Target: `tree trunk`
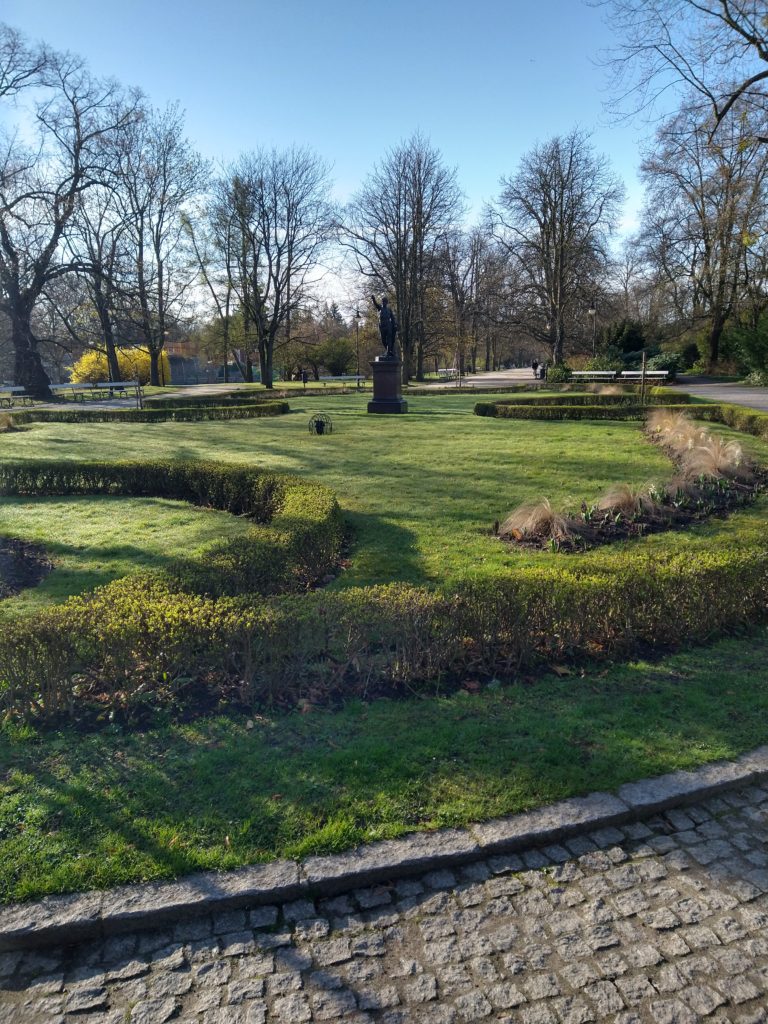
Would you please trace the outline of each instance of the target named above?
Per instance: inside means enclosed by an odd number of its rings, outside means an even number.
[[[155,386],[160,386],[159,357],[160,354],[153,346],[150,350],[150,385]]]
[[[103,305],[97,300],[97,306],[98,314],[104,338],[108,368],[108,379],[111,381],[120,381],[121,375],[117,353],[114,338],[114,333],[110,314],[105,304]]]
[[[52,398],[49,379],[43,366],[28,316],[11,313],[12,342],[14,350],[14,385],[23,386],[29,395],[39,399],[48,400]]]
[[[720,341],[724,327],[724,322],[720,318],[716,318],[711,325],[708,337],[708,344],[709,362],[710,366],[714,366],[719,360],[719,351]]]

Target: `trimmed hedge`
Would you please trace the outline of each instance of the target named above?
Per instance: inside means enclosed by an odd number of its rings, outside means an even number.
[[[538,407],[547,406],[633,406],[638,404],[638,392],[621,394],[602,394],[598,393],[520,396],[513,400],[502,399],[494,403],[498,405],[519,404],[533,404]],[[670,392],[668,389],[656,388],[649,391],[649,404],[653,406],[673,406],[690,403],[691,398],[690,394]]]
[[[258,601],[251,597],[214,599],[185,592],[173,582],[148,573],[127,577],[29,619],[11,622],[0,637],[0,705],[10,716],[47,718],[75,712],[90,700],[118,713],[176,702],[191,683],[209,689],[212,696],[259,706],[274,699],[287,704],[309,695],[315,700],[366,696],[380,688],[432,691],[461,674],[505,675],[539,663],[575,657],[624,656],[648,646],[703,641],[725,630],[768,619],[768,544],[653,560],[645,553],[613,567],[522,568],[499,580],[465,584],[451,595],[399,584]]]
[[[479,416],[525,420],[551,420],[555,421],[572,420],[644,420],[648,413],[650,406],[633,404],[634,405],[608,404],[602,405],[590,404],[586,405],[540,404],[534,400],[524,404],[476,403],[474,413]],[[690,411],[692,406],[682,404],[664,406],[671,410]]]
[[[227,406],[180,408],[110,409],[79,408],[75,409],[31,409],[13,413],[17,425],[35,422],[89,423],[94,422],[125,422],[148,423],[174,421],[234,420],[284,415],[291,411],[288,402],[280,401]]]
[[[748,407],[726,403],[721,403],[716,406],[700,405],[692,405],[688,411],[696,419],[709,419],[713,422],[721,423],[734,429],[763,439],[768,441],[768,413],[760,412]],[[709,413],[710,408],[716,409],[717,413]]]
[[[156,395],[148,396],[145,400],[145,408],[161,409],[212,408],[223,408],[262,405],[266,403],[273,403],[285,400],[287,396],[283,393],[278,399],[271,391],[249,391],[247,392],[230,392],[217,395],[203,395],[199,396],[189,395]]]
[[[181,560],[164,572],[181,586],[198,593],[213,595],[251,593],[271,593],[307,588],[331,570],[339,558],[344,534],[341,511],[330,489],[301,479],[210,462],[172,462],[58,463],[32,462],[0,463],[0,495],[74,495],[99,494],[159,497],[184,501],[248,517],[261,525],[240,538],[219,544],[206,552],[204,561]]]

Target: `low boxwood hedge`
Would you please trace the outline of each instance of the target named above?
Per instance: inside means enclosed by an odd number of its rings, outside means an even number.
[[[284,415],[290,412],[290,405],[284,400],[243,405],[178,407],[168,406],[134,409],[89,408],[85,407],[61,409],[26,409],[12,414],[17,425],[39,422],[85,423],[96,422],[128,422],[149,423],[171,421],[234,420]]]
[[[533,396],[523,401],[511,401],[478,402],[474,408],[475,415],[489,417],[532,420],[642,420],[647,416],[649,406],[622,402],[624,396],[576,395],[559,396]],[[768,414],[743,406],[726,403],[692,403],[688,395],[676,395],[679,401],[673,403],[655,394],[650,406],[662,405],[668,410],[683,412],[695,419],[722,424],[737,430],[768,440]]]
[[[570,420],[644,420],[648,413],[650,406],[634,404],[550,404],[534,400],[523,403],[476,403],[474,413],[479,416],[525,420],[551,420],[555,421]],[[693,407],[684,404],[665,406],[672,410],[688,411]]]
[[[339,557],[344,535],[342,516],[337,501],[329,488],[298,478],[208,462],[161,461],[100,463],[29,462],[0,463],[0,494],[27,495],[71,495],[100,494],[161,497],[206,506],[253,519],[259,525],[237,540],[224,542],[206,552],[205,561],[180,560],[163,572],[188,590],[209,595],[277,592],[306,588],[331,570]]]
[[[689,554],[653,558],[643,551],[621,563],[573,564],[573,568],[521,568],[498,580],[464,584],[450,594],[400,584],[260,599],[250,595],[217,599],[187,592],[176,581],[148,573],[125,578],[28,619],[10,622],[0,637],[0,706],[8,716],[47,718],[80,711],[90,701],[116,713],[181,701],[188,686],[206,687],[213,697],[258,706],[275,699],[284,704],[308,697],[316,702],[402,690],[432,692],[467,673],[506,676],[536,664],[578,657],[616,657],[654,646],[702,641],[739,626],[766,621],[768,610],[768,543]]]
[[[285,392],[277,398],[274,392],[266,391],[249,391],[240,392],[226,392],[222,394],[184,395],[171,394],[167,395],[150,395],[145,400],[145,408],[179,409],[194,408],[225,408],[229,407],[262,405],[266,403],[274,403],[286,399]]]
[[[549,395],[520,395],[513,399],[498,399],[495,404],[501,405],[518,404],[532,404],[538,407],[547,406],[631,406],[639,404],[637,391],[633,391],[620,394],[580,393]],[[667,389],[654,388],[649,391],[648,404],[655,406],[673,406],[690,403],[691,398],[690,394],[671,392]]]

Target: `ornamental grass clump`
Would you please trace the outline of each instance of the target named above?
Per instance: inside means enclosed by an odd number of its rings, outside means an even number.
[[[657,509],[657,499],[658,491],[654,484],[643,487],[635,487],[626,483],[617,483],[609,488],[598,500],[595,507],[599,511],[620,514],[629,517],[640,515],[652,515]]]
[[[0,413],[0,433],[10,432],[15,429],[15,424],[12,416],[8,413]]]
[[[685,413],[668,411],[662,408],[654,410],[649,416],[647,422],[649,432],[661,443],[670,449],[674,454],[679,454],[701,442],[704,437],[708,436],[706,430],[692,421]]]
[[[747,481],[753,479],[754,472],[745,459],[741,445],[735,441],[725,441],[721,438],[705,434],[696,445],[688,449],[682,454],[681,461],[683,474],[688,477],[725,477]]]
[[[554,510],[549,500],[545,498],[541,502],[523,504],[510,514],[499,528],[499,536],[503,539],[529,539],[548,540],[558,542],[569,539],[572,533],[572,526],[564,516]]]

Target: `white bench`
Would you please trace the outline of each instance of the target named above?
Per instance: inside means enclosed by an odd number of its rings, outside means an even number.
[[[24,404],[28,403],[32,401],[31,397],[27,395],[24,386],[1,385],[0,388],[0,407],[4,402],[10,408],[18,398]]]
[[[616,376],[616,371],[610,370],[598,371],[600,370],[587,370],[583,371],[572,371],[572,379],[583,380],[613,380]]]
[[[656,380],[665,379],[669,376],[669,371],[663,370],[646,370],[643,374],[643,370],[632,370],[628,371],[622,371],[620,375],[622,379],[639,380],[643,378]]]

